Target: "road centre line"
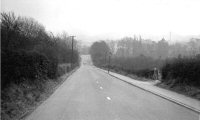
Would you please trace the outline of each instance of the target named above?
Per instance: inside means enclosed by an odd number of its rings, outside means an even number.
[[[106,100],[111,100],[111,98],[109,97],[105,97],[108,99]]]

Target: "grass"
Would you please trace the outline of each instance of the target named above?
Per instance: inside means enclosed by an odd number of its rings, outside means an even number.
[[[195,99],[200,100],[200,88],[197,87],[184,84],[177,84],[169,83],[171,84],[163,83],[163,82],[156,85],[156,86],[166,89],[176,92],[180,94],[182,94]]]
[[[171,91],[178,92],[176,93],[182,94],[195,99],[200,100],[200,88],[193,86],[185,84],[178,84],[174,81],[176,80],[170,80],[170,82],[163,82],[156,84],[156,86],[166,89],[170,90]],[[110,71],[113,72],[126,76],[127,76],[135,80],[144,81],[152,81],[152,79],[143,77],[139,77],[136,75],[132,74],[128,74],[127,72],[120,70],[111,69]],[[107,68],[103,68],[101,69],[107,70]]]
[[[26,80],[18,85],[14,83],[11,83],[8,87],[1,91],[1,119],[4,120],[8,120],[25,119],[26,115],[27,116],[52,94],[66,79],[72,72],[76,70],[76,67],[74,70],[70,72],[65,74],[57,79],[51,80],[53,79],[41,80],[36,80],[35,82],[31,82],[27,80]]]
[[[136,75],[127,73],[127,72],[120,70],[110,69],[111,72],[114,72],[122,75],[127,76],[135,80],[144,81],[152,81],[152,79],[147,78],[143,77],[139,77]],[[107,68],[103,68],[101,69],[107,70]]]

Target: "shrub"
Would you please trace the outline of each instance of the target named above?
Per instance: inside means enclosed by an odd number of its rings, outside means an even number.
[[[50,63],[48,59],[43,55],[36,52],[16,51],[18,52],[10,51],[5,52],[7,53],[4,52],[0,55],[2,55],[2,77],[2,84],[3,86],[12,81],[19,83],[22,77],[23,78],[27,78],[31,80],[42,77],[47,76],[48,71],[49,71],[48,67]]]
[[[176,80],[175,83],[185,84],[198,86],[199,84],[200,86],[200,59],[197,55],[197,57],[189,58],[190,57],[179,58],[175,58],[167,61],[167,63],[163,66],[162,70],[163,82],[167,82],[172,79],[174,79]]]
[[[33,80],[41,78],[45,78],[47,77],[52,79],[58,76],[57,72],[57,68],[58,64],[63,63],[69,63],[71,58],[71,45],[69,41],[71,40],[67,38],[66,34],[63,34],[63,36],[53,36],[46,31],[43,25],[39,24],[37,21],[32,18],[28,18],[19,16],[17,16],[13,13],[1,13],[1,44],[1,53],[2,63],[1,61],[2,67],[2,85],[4,89],[5,85],[13,81],[13,82],[20,83],[21,80],[24,80],[21,78],[28,78],[25,80]],[[79,54],[76,48],[74,50],[73,62],[76,66],[79,61]]]

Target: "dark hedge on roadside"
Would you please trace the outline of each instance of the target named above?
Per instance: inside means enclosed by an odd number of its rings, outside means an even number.
[[[45,30],[44,26],[42,25],[32,18],[17,16],[13,12],[9,13],[1,13],[1,22],[0,20],[1,28],[1,81],[1,85],[3,89],[12,82],[19,83],[24,79],[32,81],[36,79],[43,78],[47,78],[47,77],[52,79],[57,77],[57,70],[58,64],[70,63],[71,57],[71,40],[66,35],[60,36],[59,35],[55,36]],[[77,50],[78,49],[74,49],[73,62],[76,66],[79,61],[79,54]]]
[[[163,65],[162,71],[162,74],[163,82],[170,82],[172,79],[175,83],[180,84],[185,84],[195,86],[200,86],[200,55],[198,55],[194,57],[185,57],[181,58],[181,57],[168,60],[164,67]]]

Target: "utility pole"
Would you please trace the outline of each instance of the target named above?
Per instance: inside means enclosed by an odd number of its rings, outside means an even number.
[[[108,73],[109,75],[110,68],[110,64],[111,56],[111,52],[109,52],[109,62],[108,69]]]
[[[106,61],[107,53],[106,51],[105,54],[105,65],[106,67],[107,59]]]
[[[72,45],[71,58],[71,70],[73,66],[73,47],[74,37],[76,36],[70,36],[72,39]]]

